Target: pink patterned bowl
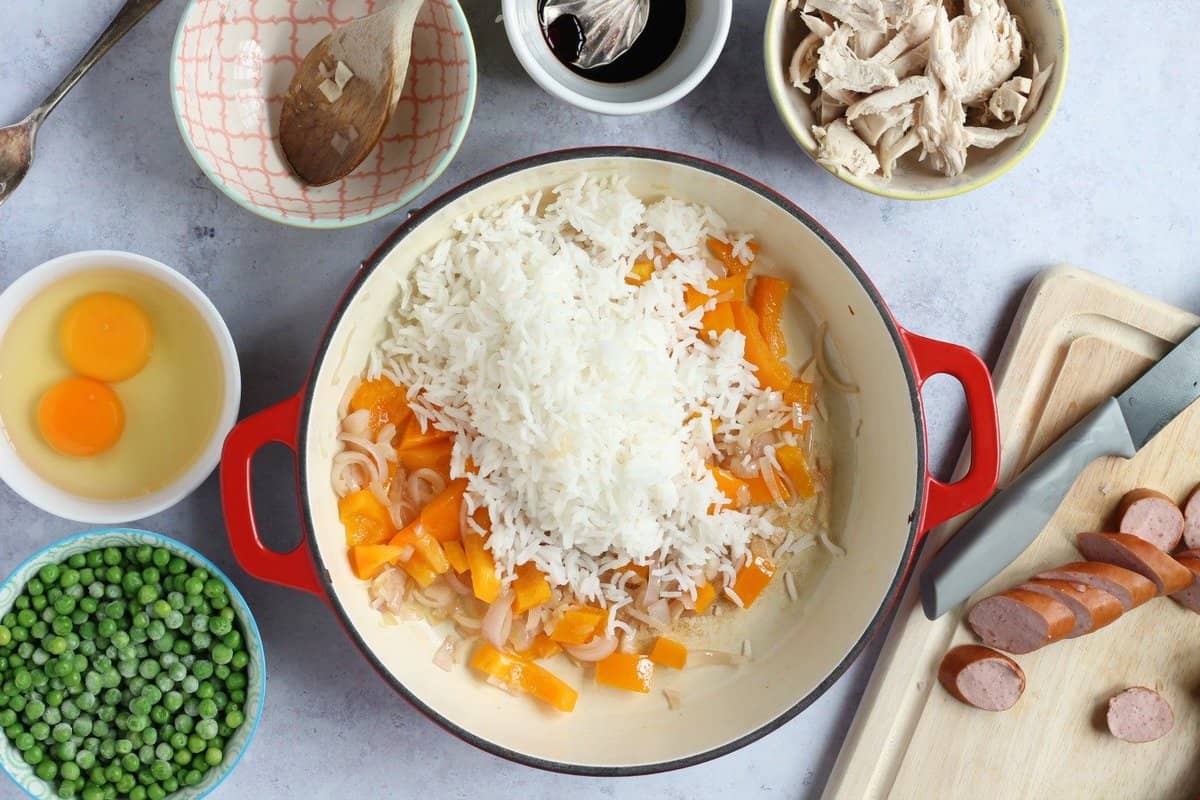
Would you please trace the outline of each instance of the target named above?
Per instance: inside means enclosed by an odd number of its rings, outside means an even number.
[[[466,18],[456,0],[427,0],[419,15],[413,38],[413,58],[402,98],[380,144],[354,172],[341,181],[322,187],[307,187],[296,178],[284,160],[276,135],[282,99],[296,68],[309,49],[334,28],[378,9],[380,0],[191,0],[182,18],[173,47],[171,77],[174,112],[184,141],[202,171],[238,205],[280,223],[310,228],[342,228],[368,222],[398,210],[425,190],[452,161],[467,131],[475,100],[477,79],[474,45]]]

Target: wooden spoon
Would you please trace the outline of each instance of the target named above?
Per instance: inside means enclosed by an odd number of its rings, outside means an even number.
[[[308,184],[318,186],[338,181],[355,169],[375,147],[400,98],[411,58],[411,41],[415,20],[424,0],[394,0],[384,10],[348,23],[330,33],[308,53],[292,80],[284,100],[280,120],[280,141],[285,157],[297,175]]]

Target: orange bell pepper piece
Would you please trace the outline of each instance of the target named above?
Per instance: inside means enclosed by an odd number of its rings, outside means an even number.
[[[768,276],[759,276],[755,281],[751,304],[759,319],[760,330],[772,354],[778,359],[783,359],[787,353],[787,344],[781,325],[784,306],[790,287],[786,281]]]
[[[748,273],[742,272],[728,275],[722,278],[715,278],[708,281],[708,288],[711,296],[732,295],[727,300],[745,302],[747,294],[746,288]]]
[[[562,652],[562,647],[557,643],[543,633],[539,633],[533,640],[528,647],[517,654],[520,657],[527,660],[538,660],[549,659]]]
[[[424,468],[432,469],[442,475],[448,476],[453,444],[452,439],[446,438],[420,446],[409,447],[398,450],[399,463],[409,472]]]
[[[749,490],[750,505],[763,505],[775,502],[764,478],[756,476],[745,481],[746,485]],[[777,479],[777,483],[781,498],[785,502],[791,499],[791,495],[786,485]]]
[[[688,650],[682,643],[665,637],[658,637],[649,655],[650,660],[658,665],[680,670],[684,669],[687,660]]]
[[[814,389],[813,384],[797,379],[789,384],[781,393],[785,402],[791,405],[799,405],[806,411],[813,406],[814,398]]]
[[[425,530],[420,517],[393,537],[389,543],[393,546],[414,548],[415,552],[421,555],[430,568],[440,575],[448,571],[450,566],[440,543]]]
[[[552,640],[563,644],[578,645],[585,644],[591,640],[607,622],[607,611],[589,606],[566,610],[549,636]]]
[[[706,581],[706,582],[697,586],[696,598],[694,604],[695,613],[699,614],[703,614],[707,612],[717,598],[716,590],[711,583]]]
[[[350,412],[370,410],[370,427],[372,434],[377,434],[386,424],[395,423],[398,432],[402,430],[412,414],[407,401],[407,388],[398,386],[385,376],[374,380],[362,382],[351,397],[348,408]]]
[[[552,594],[551,588],[545,576],[534,563],[528,562],[517,567],[516,572],[516,577],[512,585],[514,596],[513,609],[515,613],[522,613],[547,601],[551,598]]]
[[[654,269],[654,265],[652,261],[640,259],[633,263],[630,273],[625,278],[625,282],[630,285],[639,286],[647,282],[652,276]]]
[[[494,560],[490,552],[485,548],[483,538],[477,534],[464,532],[462,540],[471,576],[474,594],[480,600],[487,603],[494,602],[500,594],[501,582],[496,574]]]
[[[633,692],[649,693],[654,670],[654,662],[644,655],[617,651],[596,663],[595,678],[598,683]]]
[[[774,563],[764,557],[755,557],[738,571],[732,590],[742,602],[743,607],[750,608],[766,587],[775,573],[777,568]]]
[[[756,367],[757,378],[762,386],[782,391],[792,383],[791,369],[773,353],[762,334],[757,314],[743,303],[732,303],[732,310],[736,326],[745,338],[745,359]]]
[[[691,312],[705,305],[712,297],[690,286],[685,287],[685,303],[688,312]]]
[[[453,481],[438,495],[431,500],[420,512],[420,518],[423,529],[440,542],[446,542],[459,539],[461,535],[461,510],[463,502],[463,496],[467,486],[467,479],[458,479]]]
[[[407,421],[403,429],[400,442],[397,448],[401,452],[452,439],[452,434],[434,427],[430,424],[423,430],[417,417],[413,415]]]
[[[372,545],[385,543],[395,532],[390,513],[370,489],[362,489],[339,499],[338,506],[339,517],[345,529],[347,546],[366,544]]]
[[[414,552],[408,560],[399,562],[399,566],[423,588],[429,587],[440,575],[419,552]]]
[[[722,302],[704,313],[701,319],[701,332],[709,339],[719,338],[722,333],[736,328],[731,302]]]
[[[790,446],[782,446],[776,449],[776,457],[792,484],[798,496],[802,498],[809,498],[815,495],[816,491],[815,483],[803,452],[798,447]]]
[[[749,271],[752,262],[744,262],[734,256],[732,243],[722,241],[710,236],[707,240],[707,245],[710,252],[726,269],[731,274]],[[748,248],[756,255],[758,251],[757,245],[751,242]]]
[[[738,507],[743,503],[742,494],[742,489],[747,486],[747,482],[738,477],[728,470],[709,464],[708,469],[715,479],[718,489],[730,502],[733,507]]]
[[[498,680],[511,689],[523,691],[561,711],[571,712],[576,704],[579,695],[573,688],[541,666],[500,651],[488,643],[483,643],[476,649],[469,663],[473,668]]]
[[[461,574],[468,570],[468,564],[464,548],[460,540],[442,541],[442,546],[445,556],[451,567],[456,573]]]
[[[369,580],[378,575],[386,564],[398,560],[404,552],[404,548],[389,545],[373,544],[359,544],[350,548],[348,552],[349,559],[352,570],[357,577],[362,580]]]

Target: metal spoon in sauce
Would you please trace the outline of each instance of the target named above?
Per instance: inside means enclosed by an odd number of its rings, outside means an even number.
[[[104,56],[112,46],[153,9],[162,0],[128,0],[105,30],[79,62],[45,100],[22,121],[0,129],[0,204],[4,203],[23,180],[33,160],[35,140],[40,125],[62,99],[94,64]]]
[[[411,41],[416,18],[424,0],[394,0],[382,11],[353,21],[331,32],[308,53],[292,80],[284,100],[279,125],[280,142],[287,161],[300,179],[315,187],[339,180],[355,169],[375,147],[402,94],[411,57]]]
[[[576,19],[583,35],[583,42],[574,64],[584,70],[608,65],[625,54],[643,32],[648,22],[650,11],[650,0],[547,0],[542,10],[543,24],[550,25],[561,16],[571,16]]]

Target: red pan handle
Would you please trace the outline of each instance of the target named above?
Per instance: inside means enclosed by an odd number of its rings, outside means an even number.
[[[266,547],[259,534],[252,501],[252,462],[255,455],[263,446],[273,442],[283,443],[296,455],[302,394],[299,394],[253,415],[234,426],[224,444],[220,473],[222,504],[232,550],[240,565],[254,577],[290,588],[311,592],[325,599],[326,594],[318,579],[307,536],[303,537],[299,546],[286,553],[279,553]]]
[[[919,390],[932,375],[946,374],[958,380],[964,390],[970,424],[971,462],[968,472],[955,482],[945,483],[934,478],[925,465],[926,501],[918,530],[919,538],[935,526],[980,504],[994,492],[998,478],[1000,458],[999,425],[992,382],[987,367],[975,353],[961,346],[902,331],[902,335],[910,353],[917,377]]]

